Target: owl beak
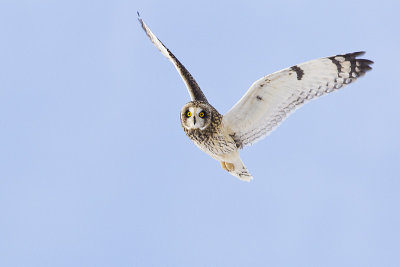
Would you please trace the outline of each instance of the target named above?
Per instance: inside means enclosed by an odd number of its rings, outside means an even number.
[[[195,126],[196,123],[196,119],[197,118],[193,117],[193,122]]]

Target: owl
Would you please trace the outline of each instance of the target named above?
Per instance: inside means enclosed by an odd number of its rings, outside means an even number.
[[[220,162],[222,168],[234,176],[244,181],[249,181],[254,179],[241,160],[239,150],[258,141],[268,135],[290,114],[308,101],[337,90],[353,82],[370,70],[374,61],[358,58],[366,52],[357,52],[337,55],[313,60],[287,68],[265,76],[254,82],[243,96],[225,115],[221,115],[209,102],[193,77],[178,59],[174,55],[152,32],[139,15],[138,19],[143,29],[152,42],[161,52],[167,58],[173,63],[187,87],[191,101],[184,105],[180,113],[180,121],[187,136],[193,141],[196,146],[216,160]]]

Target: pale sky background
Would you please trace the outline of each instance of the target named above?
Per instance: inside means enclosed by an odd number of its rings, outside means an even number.
[[[400,266],[400,114],[399,110],[400,88],[400,34],[400,1],[195,1],[4,1],[0,1],[0,266],[294,266]],[[137,9],[154,32],[193,74],[209,100],[222,113],[226,113],[255,80],[267,74],[312,59],[342,53],[367,50],[365,57],[375,61],[374,70],[351,86],[306,105],[291,116],[267,138],[241,152],[243,161],[255,178],[250,184],[242,182],[222,170],[219,163],[195,147],[185,135],[179,121],[180,108],[190,100],[186,89],[175,69],[148,40],[137,21]]]

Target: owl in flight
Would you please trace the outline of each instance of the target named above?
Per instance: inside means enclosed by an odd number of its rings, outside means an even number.
[[[366,52],[357,52],[316,59],[281,70],[263,77],[253,83],[244,95],[225,115],[221,115],[208,101],[193,77],[177,58],[171,52],[152,32],[140,17],[138,19],[142,27],[152,42],[161,52],[167,58],[172,62],[183,80],[191,97],[191,101],[183,106],[180,115],[181,124],[187,136],[203,151],[219,162],[226,171],[244,181],[249,181],[253,178],[241,160],[238,150],[248,145],[253,144],[266,136],[280,124],[288,115],[308,101],[336,90],[356,80],[370,70],[373,61],[365,59],[358,59]]]

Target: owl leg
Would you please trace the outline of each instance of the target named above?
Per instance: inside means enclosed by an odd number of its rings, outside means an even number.
[[[222,168],[229,172],[234,170],[234,164],[222,161],[220,163]]]

